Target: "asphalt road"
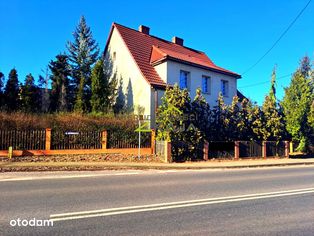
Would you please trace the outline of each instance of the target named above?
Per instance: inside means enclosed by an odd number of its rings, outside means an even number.
[[[54,173],[31,176],[20,174],[10,179],[1,179],[0,173],[0,235],[143,235],[314,235],[314,167],[272,168],[229,170],[162,171],[88,172],[73,174]],[[21,220],[29,220],[34,218],[41,220],[53,219],[53,226],[40,227],[30,226],[10,226],[10,222]]]

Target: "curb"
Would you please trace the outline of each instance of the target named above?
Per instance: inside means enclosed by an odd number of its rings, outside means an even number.
[[[111,170],[149,170],[153,169],[158,170],[189,170],[212,169],[237,169],[260,168],[273,167],[296,166],[305,166],[314,165],[314,162],[301,162],[299,163],[285,163],[263,164],[250,165],[220,166],[158,166],[150,165],[152,166],[144,165],[124,165],[118,166],[114,165],[94,166],[48,166],[24,166],[0,167],[0,172],[32,172],[55,171],[88,171]]]

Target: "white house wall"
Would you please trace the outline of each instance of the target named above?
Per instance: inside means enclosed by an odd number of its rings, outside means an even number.
[[[161,73],[160,76],[164,79],[166,78],[167,83],[173,85],[177,82],[179,85],[180,77],[180,70],[186,71],[190,73],[190,95],[192,99],[195,97],[197,88],[202,88],[202,76],[206,76],[210,77],[210,94],[202,94],[210,105],[211,106],[215,106],[219,93],[221,89],[221,80],[225,80],[228,81],[228,96],[224,97],[225,104],[231,104],[233,96],[237,95],[237,79],[233,77],[226,75],[195,67],[168,60],[162,64],[158,65],[156,71]],[[167,68],[167,72],[165,74],[165,68]]]
[[[118,78],[123,78],[123,91],[126,96],[128,89],[129,81],[131,81],[133,96],[133,106],[136,107],[139,105],[145,109],[144,112],[145,115],[150,115],[151,109],[150,99],[151,95],[151,87],[147,81],[144,78],[133,58],[131,54],[125,44],[118,31],[114,27],[111,37],[106,54],[106,58],[110,56],[112,61],[114,70],[116,70]],[[115,60],[113,60],[113,54],[115,51]],[[135,111],[136,114],[136,108]]]

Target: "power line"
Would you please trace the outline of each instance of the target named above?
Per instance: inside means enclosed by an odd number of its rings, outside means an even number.
[[[257,61],[250,67],[245,71],[241,74],[243,75],[250,71],[252,69],[264,59],[270,52],[278,43],[289,30],[302,14],[308,6],[312,0],[309,0],[307,3],[295,18],[289,25],[286,29],[274,43]]]
[[[240,89],[245,88],[252,87],[264,84],[269,83],[269,81],[265,81],[261,82],[252,84],[248,85],[246,85],[238,88]],[[276,81],[281,79],[284,78],[291,76],[292,76],[292,73],[276,78]]]

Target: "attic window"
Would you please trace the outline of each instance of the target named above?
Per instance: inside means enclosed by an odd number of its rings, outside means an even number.
[[[115,61],[116,59],[116,52],[113,52],[112,60]]]

